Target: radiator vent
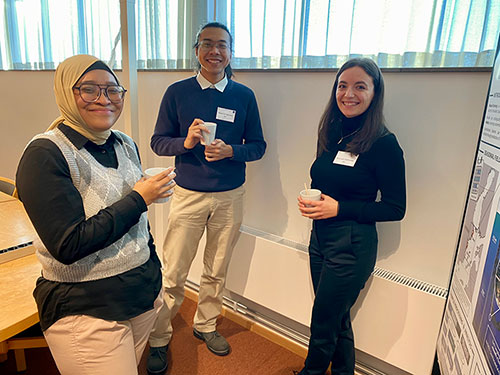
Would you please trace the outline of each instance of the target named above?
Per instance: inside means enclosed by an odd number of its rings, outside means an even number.
[[[446,298],[448,294],[448,290],[438,286],[391,271],[375,267],[372,275],[424,292],[440,297]],[[262,231],[257,229],[242,225],[240,231],[261,238],[299,250],[306,252],[308,251],[308,246],[273,234]]]
[[[20,244],[4,249],[0,249],[0,254],[1,254],[16,250],[33,245],[33,242],[31,241],[29,242],[28,242]]]
[[[240,232],[246,233],[258,237],[280,244],[306,252],[308,252],[308,246],[304,244],[293,241],[276,235],[262,231],[257,229],[242,225],[240,228]]]
[[[414,289],[440,297],[446,298],[448,294],[448,290],[444,288],[416,279],[387,270],[376,267],[372,274],[387,280],[407,286]]]

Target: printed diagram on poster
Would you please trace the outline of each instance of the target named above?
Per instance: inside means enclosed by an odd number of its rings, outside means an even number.
[[[467,201],[447,303],[437,345],[437,351],[441,374],[446,375],[479,375],[500,374],[500,177],[500,56],[498,46],[483,118],[482,128]]]
[[[500,352],[499,348],[500,338],[500,267],[499,259],[500,231],[500,206],[497,211],[489,246],[479,293],[477,300],[476,309],[473,321],[473,325],[481,348],[491,370],[496,374],[500,374]]]
[[[480,154],[476,163],[471,190],[470,197],[461,237],[461,241],[455,267],[455,276],[460,283],[466,295],[466,301],[461,301],[467,305],[462,307],[470,307],[479,270],[479,263],[487,245],[488,240],[486,237],[488,220],[495,192],[498,191],[498,171],[494,169],[489,165],[484,162],[483,154]]]
[[[483,268],[483,273],[476,302],[476,307],[473,320],[473,324],[479,343],[489,367],[493,373],[500,374],[500,248],[500,205],[496,208],[495,217],[485,262]],[[499,150],[500,144],[500,54],[497,54],[487,104],[483,129],[483,137],[485,145],[484,155],[494,163],[498,169],[500,162],[500,154]]]

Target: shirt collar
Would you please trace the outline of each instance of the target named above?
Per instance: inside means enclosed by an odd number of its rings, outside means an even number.
[[[88,139],[81,134],[76,131],[68,126],[64,124],[60,124],[59,127],[60,130],[77,149],[82,149],[80,148],[84,147],[87,143],[92,144],[94,143]],[[109,144],[113,144],[117,140],[121,143],[121,139],[116,136],[112,130],[111,133],[104,145]],[[93,144],[97,147],[99,145]]]
[[[226,75],[224,75],[224,78],[220,81],[215,84],[213,84],[210,82],[199,72],[196,77],[197,80],[202,90],[208,89],[209,88],[216,89],[220,92],[224,92],[225,89],[228,83],[228,80]]]

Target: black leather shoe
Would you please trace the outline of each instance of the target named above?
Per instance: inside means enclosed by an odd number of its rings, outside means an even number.
[[[230,346],[226,339],[222,336],[216,331],[210,332],[208,333],[200,332],[193,328],[193,333],[195,337],[205,342],[209,350],[215,354],[220,356],[224,356],[230,353]]]
[[[153,375],[162,375],[166,372],[168,365],[167,358],[167,354],[168,344],[167,346],[157,347],[150,347],[149,354],[147,360],[147,368],[148,374]]]

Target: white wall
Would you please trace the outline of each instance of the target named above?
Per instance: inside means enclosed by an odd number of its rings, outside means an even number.
[[[380,239],[378,266],[441,286],[447,287],[464,205],[490,74],[486,73],[385,73],[386,87],[386,115],[389,127],[395,132],[404,150],[407,165],[408,205],[407,215],[403,222],[379,225]],[[269,232],[300,243],[307,243],[310,223],[299,215],[296,206],[296,195],[305,182],[310,183],[309,168],[314,158],[317,123],[329,96],[335,73],[321,72],[236,72],[236,79],[252,88],[256,93],[268,146],[264,160],[248,164],[248,174],[245,225]],[[0,175],[14,178],[16,166],[25,144],[33,135],[44,130],[58,114],[52,92],[53,72],[0,72],[0,84],[4,88],[0,105],[2,136],[0,140]],[[189,76],[191,73],[139,72],[139,104],[140,132],[139,145],[144,166],[171,165],[171,159],[154,157],[149,149],[149,138],[153,129],[159,104],[165,88],[174,81]],[[152,222],[161,216],[154,213],[156,209],[168,210],[168,206],[152,208]],[[160,234],[164,223],[160,221],[156,232]]]
[[[0,102],[0,128],[1,132],[0,143],[0,175],[5,177],[14,178],[17,164],[26,143],[36,134],[47,128],[51,121],[59,114],[55,102],[52,88],[53,72],[1,72],[0,74],[0,84],[2,91]]]
[[[8,177],[14,179],[17,165],[25,146],[33,136],[46,130],[53,120],[60,116],[55,100],[53,90],[53,83],[54,71],[0,71],[0,87],[2,87],[2,93],[0,97],[0,129],[1,133],[0,142],[0,176]],[[123,119],[119,119],[115,127],[123,131]]]
[[[447,288],[447,286],[461,221],[489,79],[489,73],[385,73],[386,87],[386,114],[388,125],[396,134],[404,150],[407,165],[408,207],[406,218],[400,223],[379,224],[380,240],[378,266]],[[309,168],[314,158],[317,123],[329,96],[335,73],[273,73],[241,73],[236,73],[236,79],[252,88],[257,95],[268,149],[262,160],[248,164],[247,200],[244,224],[301,243],[307,243],[311,223],[299,215],[296,206],[296,195],[305,182],[310,183]],[[147,148],[162,93],[168,84],[189,74],[160,73],[140,73],[140,117],[144,120],[146,144],[141,143],[143,152]],[[148,163],[168,162],[148,155]]]

